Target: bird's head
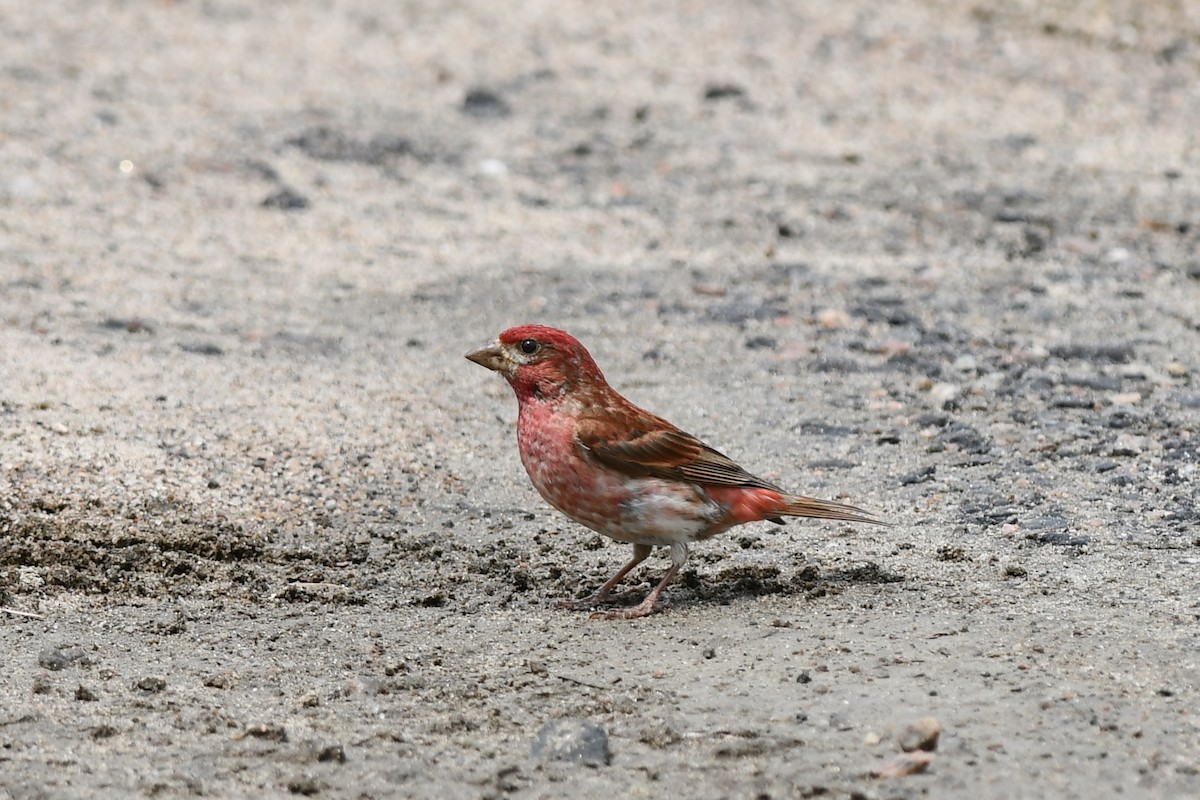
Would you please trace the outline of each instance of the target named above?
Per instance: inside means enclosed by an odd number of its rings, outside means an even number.
[[[571,392],[577,387],[607,386],[602,374],[586,349],[571,335],[561,330],[540,325],[528,324],[513,327],[502,332],[492,344],[465,354],[467,359],[502,374],[512,386],[520,401],[552,399]]]

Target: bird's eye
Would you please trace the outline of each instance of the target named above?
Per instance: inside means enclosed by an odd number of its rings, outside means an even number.
[[[538,341],[528,337],[520,342],[519,347],[524,354],[531,355],[538,351],[540,346]]]

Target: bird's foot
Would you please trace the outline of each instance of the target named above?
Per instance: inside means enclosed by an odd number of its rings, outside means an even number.
[[[666,604],[660,601],[655,597],[647,597],[641,604],[627,608],[612,609],[605,611],[595,611],[589,615],[589,619],[596,619],[615,620],[622,619],[626,620],[639,618],[648,616],[664,608]]]
[[[556,602],[554,606],[558,608],[574,610],[588,610],[607,606],[628,604],[643,596],[643,592],[636,590],[628,590],[620,593],[602,593],[598,592],[580,599],[563,599]]]

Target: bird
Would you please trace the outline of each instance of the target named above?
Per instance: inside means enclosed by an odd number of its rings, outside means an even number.
[[[610,386],[588,350],[568,332],[539,324],[522,324],[504,330],[491,344],[467,353],[464,357],[505,377],[518,401],[517,439],[520,459],[535,489],[547,503],[574,521],[614,541],[633,544],[633,557],[589,597],[558,601],[558,607],[595,611],[593,616],[614,619],[635,619],[662,610],[661,594],[687,561],[690,546],[740,525],[765,520],[782,525],[787,516],[887,525],[879,516],[854,506],[791,493],[745,470],[727,456],[659,416],[635,405]],[[656,546],[670,549],[671,564],[657,585],[637,605],[610,609],[627,598],[612,594],[620,581],[648,557]]]

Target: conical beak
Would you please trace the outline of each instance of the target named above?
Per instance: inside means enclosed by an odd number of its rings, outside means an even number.
[[[494,371],[504,373],[510,368],[510,360],[498,344],[493,344],[467,353],[465,357],[469,360]]]

